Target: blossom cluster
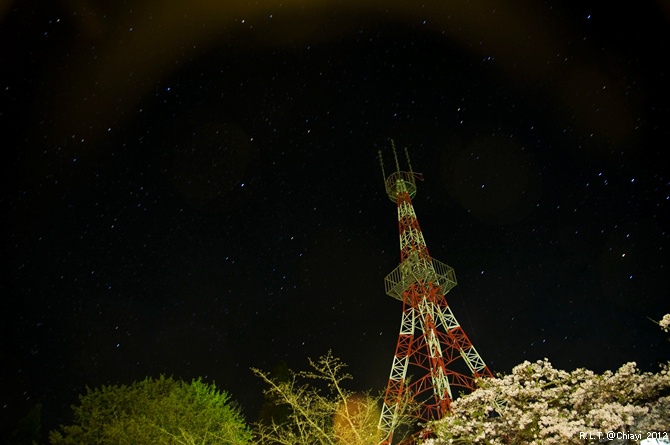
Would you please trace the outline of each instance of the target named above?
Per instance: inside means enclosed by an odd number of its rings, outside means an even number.
[[[670,314],[666,314],[658,323],[665,333],[670,332]]]
[[[670,419],[670,396],[666,395],[670,389],[670,375],[666,364],[659,373],[640,373],[635,363],[627,363],[615,372],[608,371],[601,375],[582,368],[571,372],[554,369],[547,359],[535,363],[525,362],[515,367],[510,375],[480,381],[480,386],[477,390],[454,401],[451,415],[430,424],[436,438],[425,441],[422,445],[438,445],[454,443],[476,443],[499,444],[519,443],[552,445],[590,443],[585,436],[597,436],[598,432],[607,431],[637,432],[668,429]]]
[[[670,427],[670,363],[662,365],[658,373],[640,372],[634,362],[626,363],[615,372],[610,371],[600,374],[581,368],[570,372],[553,368],[548,359],[531,363],[527,361],[513,368],[512,374],[480,380],[478,389],[453,401],[451,414],[428,425],[434,437],[424,441],[421,445],[440,445],[457,443],[478,444],[539,444],[546,445],[604,443],[592,438],[608,431],[644,434],[648,431],[667,431]],[[666,315],[659,324],[666,331],[670,323],[670,315]]]

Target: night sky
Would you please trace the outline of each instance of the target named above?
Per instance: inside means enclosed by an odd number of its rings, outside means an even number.
[[[191,2],[3,1],[0,7],[0,124],[2,131],[2,230],[5,261],[1,300],[0,401],[3,435],[36,403],[42,403],[44,431],[71,420],[69,407],[86,386],[130,382],[163,373],[188,380],[200,376],[230,391],[250,420],[256,420],[264,388],[248,368],[272,369],[282,362],[297,370],[331,348],[356,377],[350,389],[384,389],[400,325],[401,303],[385,295],[383,279],[399,262],[396,208],[385,194],[377,151],[384,150],[387,172],[393,170],[390,139],[409,150],[414,170],[425,174],[413,202],[431,255],[455,268],[459,285],[446,296],[454,313],[493,372],[508,372],[521,361],[545,358],[564,370],[585,367],[601,372],[631,360],[650,372],[670,356],[670,341],[647,317],[658,320],[669,311],[670,119],[668,58],[670,8],[667,2],[536,2],[527,0],[406,3],[386,0],[218,2],[209,0]]]

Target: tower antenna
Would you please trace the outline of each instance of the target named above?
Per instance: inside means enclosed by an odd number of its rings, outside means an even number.
[[[400,168],[396,150],[395,144],[393,139],[391,139],[391,144],[396,166],[396,171],[399,172],[400,172]]]
[[[386,180],[386,176],[384,166],[382,152],[380,149],[378,152],[378,155],[382,172],[383,177],[384,181]]]
[[[413,172],[410,160],[409,153],[407,147],[405,147],[405,153],[410,173],[411,174],[413,175]]]

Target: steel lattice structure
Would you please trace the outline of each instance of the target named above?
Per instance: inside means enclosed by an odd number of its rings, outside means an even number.
[[[479,377],[492,377],[492,374],[470,341],[448,305],[445,296],[457,283],[453,268],[431,257],[429,253],[412,204],[412,199],[416,193],[416,179],[422,179],[421,175],[412,171],[408,153],[405,149],[409,171],[401,171],[393,141],[391,141],[397,170],[386,178],[380,150],[379,156],[388,196],[397,205],[400,245],[400,265],[385,278],[386,294],[401,301],[403,305],[400,330],[378,427],[384,435],[380,445],[390,445],[407,400],[411,400],[418,405],[418,411],[413,414],[420,422],[439,419],[449,410],[453,398],[452,387],[459,387],[471,390],[475,389],[475,379]],[[408,370],[412,370],[413,378],[409,380]]]

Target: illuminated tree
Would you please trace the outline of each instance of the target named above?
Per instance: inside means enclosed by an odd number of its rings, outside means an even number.
[[[148,378],[130,385],[106,386],[96,389],[87,389],[87,394],[79,396],[80,404],[73,407],[75,424],[60,427],[60,431],[51,431],[49,438],[52,445],[112,444],[145,445],[161,444],[170,445],[242,445],[251,443],[251,433],[240,412],[227,393],[218,390],[214,384],[207,384],[198,379],[189,383],[162,376],[157,379]]]
[[[346,365],[329,353],[316,361],[310,360],[311,370],[299,372],[289,371],[291,377],[287,379],[272,378],[269,374],[257,369],[252,371],[268,385],[265,395],[276,403],[290,408],[288,414],[283,422],[273,419],[267,424],[257,424],[256,435],[261,444],[304,445],[377,445],[381,438],[378,428],[380,398],[372,396],[368,393],[356,393],[344,389],[342,383],[352,378],[344,369]]]
[[[667,431],[670,426],[670,363],[662,365],[658,373],[641,373],[634,362],[624,364],[615,372],[608,371],[600,375],[585,369],[578,369],[571,372],[554,369],[546,358],[535,363],[525,362],[515,367],[510,375],[481,380],[477,390],[454,401],[451,414],[430,424],[435,437],[426,441],[422,445],[438,445],[456,443],[473,444],[478,443],[495,444],[540,444],[637,443],[650,431]],[[666,330],[670,317],[666,315],[659,324]],[[607,437],[609,431],[614,435]]]

